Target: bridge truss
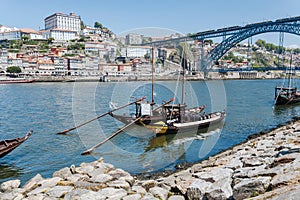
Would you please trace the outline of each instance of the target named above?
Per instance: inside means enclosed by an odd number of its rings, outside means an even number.
[[[224,54],[237,44],[242,41],[255,35],[271,32],[275,32],[286,33],[294,34],[300,36],[300,16],[288,18],[280,19],[273,21],[268,21],[250,24],[243,26],[235,26],[213,30],[205,31],[201,32],[188,36],[180,37],[167,40],[158,41],[142,44],[143,45],[160,46],[175,43],[194,40],[198,40],[203,41],[210,38],[222,37],[224,40],[213,49],[205,56],[201,58],[201,65],[199,70],[203,71],[207,71],[213,67],[215,62],[219,60]]]

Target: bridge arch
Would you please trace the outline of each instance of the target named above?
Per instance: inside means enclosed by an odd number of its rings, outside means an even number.
[[[271,24],[260,26],[256,26],[254,25],[248,28],[243,29],[224,40],[218,45],[208,54],[203,58],[204,62],[202,66],[201,65],[202,70],[206,71],[212,68],[214,64],[214,60],[215,61],[219,60],[222,56],[234,46],[240,42],[252,36],[264,33],[273,32],[283,32],[293,34],[300,36],[300,25],[295,23],[279,24],[274,23],[276,24]]]

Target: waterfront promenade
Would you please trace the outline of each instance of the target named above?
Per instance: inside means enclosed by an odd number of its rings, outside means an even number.
[[[167,199],[171,200],[198,199],[248,199],[297,199],[300,194],[300,145],[299,141],[300,137],[300,121],[298,117],[295,122],[290,122],[271,131],[250,136],[247,141],[233,147],[192,166],[184,168],[172,174],[167,175],[163,173],[149,176],[142,178],[142,176],[136,177],[121,169],[116,169],[113,165],[106,163],[102,159],[89,163],[83,163],[78,166],[73,165],[54,172],[52,178],[44,178],[38,174],[26,183],[20,188],[21,180],[13,180],[2,183],[1,186],[0,199],[69,199],[121,199],[125,200],[146,199]]]
[[[235,71],[231,72],[224,73],[212,72],[208,72],[207,78],[202,71],[194,75],[188,75],[190,74],[185,75],[185,80],[208,80],[206,79],[215,80],[223,80],[246,79],[277,79],[282,78],[283,71],[260,72],[254,71],[244,72]],[[137,75],[115,76],[58,76],[40,76],[33,78],[36,82],[76,82],[74,81],[81,82],[107,82],[130,81],[151,81],[152,78],[150,74],[148,75]],[[171,80],[178,80],[178,75],[174,75],[156,74],[154,78],[156,81]]]

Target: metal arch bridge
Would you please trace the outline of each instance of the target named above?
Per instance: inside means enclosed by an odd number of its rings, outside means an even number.
[[[200,69],[206,71],[213,67],[215,61],[219,59],[229,50],[238,43],[252,36],[264,33],[271,32],[284,32],[294,34],[300,36],[300,16],[296,16],[298,17],[294,17],[279,19],[275,21],[268,21],[256,23],[249,24],[244,26],[236,26],[201,32],[188,36],[181,37],[167,40],[158,41],[142,44],[143,45],[147,45],[158,46],[191,40],[199,40],[203,41],[205,39],[219,37],[223,37],[223,41],[219,44],[213,49],[203,58],[202,63]]]

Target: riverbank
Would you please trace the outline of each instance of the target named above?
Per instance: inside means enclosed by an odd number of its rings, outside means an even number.
[[[226,73],[212,72],[208,72],[206,77],[203,72],[198,72],[194,75],[190,74],[185,74],[185,79],[190,81],[209,80],[224,80],[247,79],[277,79],[282,78],[283,71],[269,71],[265,72],[251,71],[231,71]],[[152,79],[151,74],[147,75],[119,75],[97,76],[38,76],[34,78],[35,82],[94,82],[116,82],[139,81],[151,81]],[[174,74],[156,74],[154,78],[157,81],[161,81],[178,80],[178,75]]]
[[[148,176],[147,179],[131,175],[127,172],[121,169],[116,169],[113,165],[106,163],[102,159],[89,163],[83,163],[78,166],[73,165],[54,172],[52,178],[44,178],[38,174],[26,183],[20,189],[20,180],[13,180],[2,183],[1,186],[0,199],[56,199],[60,198],[69,199],[121,199],[125,200],[144,199],[168,199],[172,200],[189,199],[200,199],[204,198],[211,199],[243,199],[247,198],[258,199],[295,199],[299,197],[300,193],[300,120],[292,122],[266,133],[261,133],[250,137],[247,141],[242,143],[211,157],[208,159],[166,176],[162,174],[154,176]]]

